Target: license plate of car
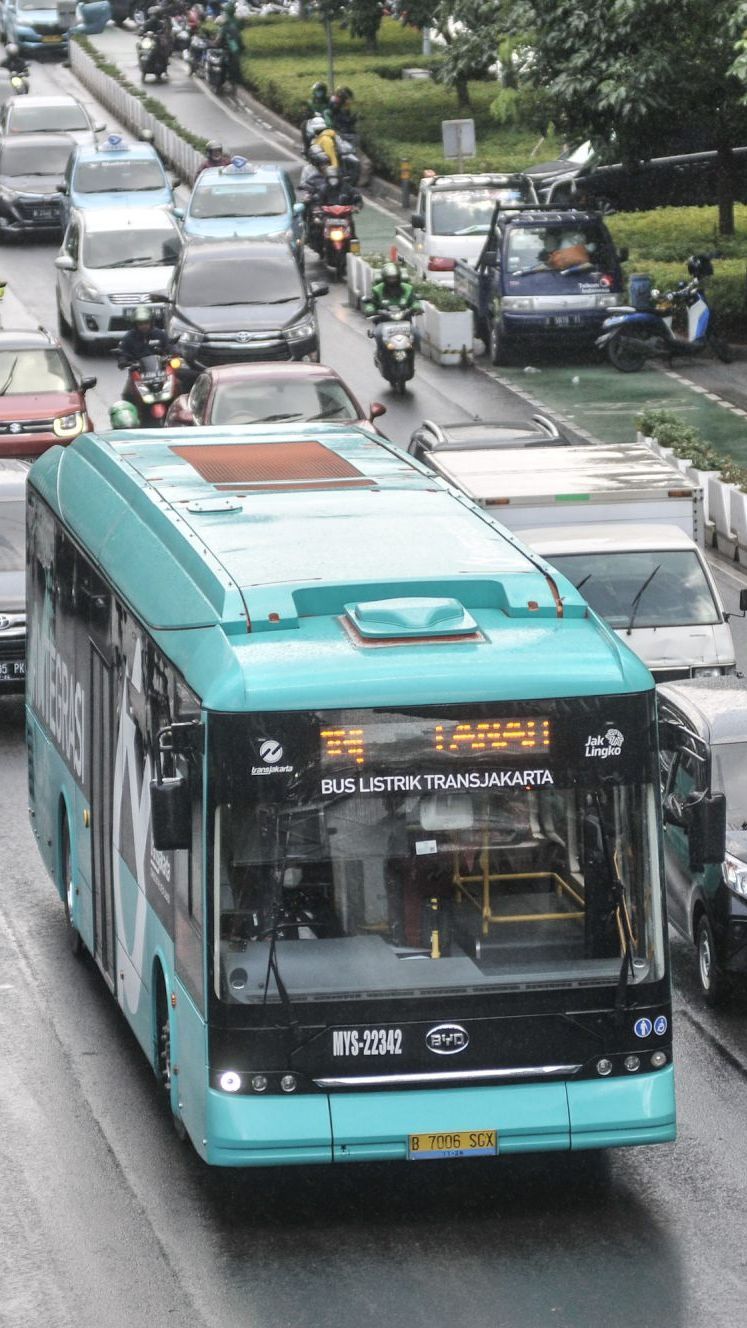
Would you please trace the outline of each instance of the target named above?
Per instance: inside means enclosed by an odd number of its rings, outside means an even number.
[[[466,1157],[478,1157],[495,1156],[498,1151],[498,1138],[496,1129],[483,1129],[481,1130],[451,1131],[431,1133],[419,1133],[410,1135],[408,1142],[408,1160],[443,1160]]]
[[[58,43],[62,40],[61,36],[57,35],[46,35],[42,37],[42,43]]]
[[[580,320],[578,315],[558,315],[550,318],[550,325],[556,327],[566,327],[579,324]]]
[[[7,661],[0,662],[0,683],[13,681],[21,678],[25,678],[26,670],[25,660]]]

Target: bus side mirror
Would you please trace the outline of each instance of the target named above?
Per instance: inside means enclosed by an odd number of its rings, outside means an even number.
[[[688,833],[689,863],[691,871],[700,871],[705,865],[722,864],[725,854],[726,824],[726,798],[723,792],[703,796],[687,808],[688,820]]]
[[[165,852],[190,848],[192,839],[191,816],[191,803],[189,781],[182,775],[164,778],[160,781],[152,780],[150,785],[152,840],[154,849]]]

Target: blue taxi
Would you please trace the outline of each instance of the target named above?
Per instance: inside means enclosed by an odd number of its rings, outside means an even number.
[[[227,166],[204,168],[196,179],[185,215],[183,229],[186,236],[216,239],[241,238],[264,239],[279,236],[289,242],[299,262],[303,254],[303,204],[296,201],[293,186],[283,167],[269,164],[255,164],[240,156],[235,156]]]
[[[85,210],[92,208],[134,208],[156,206],[174,208],[174,196],[171,182],[153,145],[147,142],[128,143],[120,134],[111,134],[97,145],[81,145],[71,154],[61,187],[65,225],[69,219],[72,209]]]

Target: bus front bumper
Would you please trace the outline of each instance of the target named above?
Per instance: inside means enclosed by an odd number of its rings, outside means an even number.
[[[359,1092],[260,1098],[208,1090],[206,1139],[200,1151],[210,1165],[259,1166],[361,1161],[407,1160],[410,1134],[497,1130],[499,1154],[548,1151],[570,1151],[669,1142],[676,1136],[673,1070],[670,1065],[655,1073],[548,1084],[384,1092]]]

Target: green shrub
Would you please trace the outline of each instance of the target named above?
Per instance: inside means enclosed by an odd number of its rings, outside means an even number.
[[[671,448],[676,458],[689,459],[698,470],[720,472],[721,480],[738,486],[742,491],[747,492],[747,468],[737,463],[729,456],[722,455],[706,442],[698,430],[689,425],[675,412],[664,409],[648,409],[640,413],[636,420],[636,426],[644,436],[653,437],[661,447]]]

